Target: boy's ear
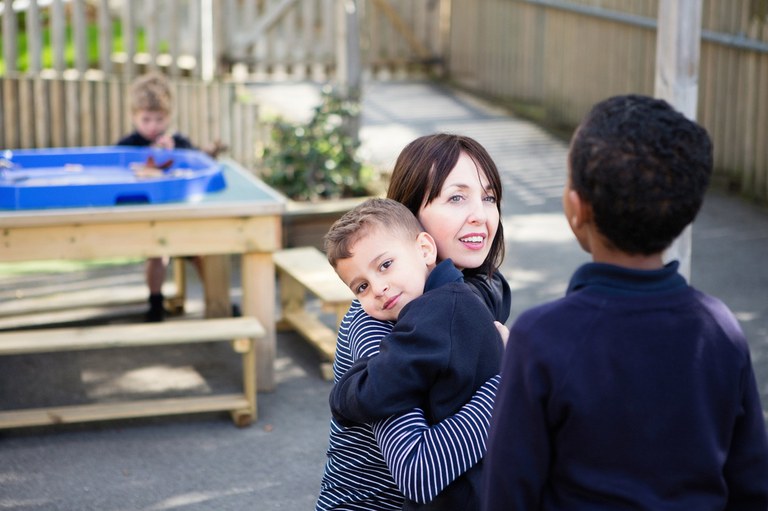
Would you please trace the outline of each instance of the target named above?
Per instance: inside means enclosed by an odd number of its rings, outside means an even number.
[[[586,223],[592,220],[592,210],[591,205],[582,199],[575,190],[571,189],[567,191],[565,200],[568,202],[569,209],[568,207],[569,216],[567,219],[572,229],[578,229]]]
[[[417,243],[427,265],[431,265],[436,262],[437,254],[436,244],[433,237],[426,232],[422,231],[417,237]]]

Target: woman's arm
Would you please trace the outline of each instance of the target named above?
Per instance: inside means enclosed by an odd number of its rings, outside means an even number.
[[[495,320],[503,324],[508,320],[511,309],[511,290],[509,284],[501,273],[497,269],[490,278],[485,275],[479,274],[465,274],[464,278],[465,282],[476,295],[478,295],[486,306],[491,312]]]
[[[453,481],[477,463],[485,455],[488,432],[495,394],[501,377],[497,375],[487,381],[457,413],[433,426],[429,426],[422,410],[418,408],[400,415],[393,416],[372,425],[374,434],[391,473],[401,492],[409,499],[422,504],[430,502]]]

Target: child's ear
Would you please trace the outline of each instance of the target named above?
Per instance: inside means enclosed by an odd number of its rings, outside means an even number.
[[[572,229],[578,229],[591,220],[592,214],[591,205],[583,200],[575,190],[571,189],[566,192],[565,199],[567,202],[568,221]]]
[[[417,238],[417,243],[427,265],[431,265],[436,262],[437,254],[436,244],[433,237],[426,232],[420,232]]]

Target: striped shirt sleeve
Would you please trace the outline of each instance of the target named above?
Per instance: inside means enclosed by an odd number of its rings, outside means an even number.
[[[456,414],[430,427],[422,410],[418,409],[388,418],[373,424],[372,429],[387,464],[401,492],[409,499],[421,504],[429,502],[454,480],[473,466],[485,455],[488,432],[495,395],[501,377],[497,375],[487,381]]]

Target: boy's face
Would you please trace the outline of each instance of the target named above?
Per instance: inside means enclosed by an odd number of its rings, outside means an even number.
[[[427,277],[436,260],[436,246],[431,236],[423,231],[416,239],[408,240],[401,233],[385,227],[371,226],[351,248],[352,257],[337,261],[336,272],[342,280],[353,292],[360,302],[366,313],[379,320],[396,320],[405,305],[422,294]]]
[[[164,111],[139,110],[133,113],[132,119],[134,127],[139,134],[146,139],[154,142],[165,133],[169,126],[170,122],[170,115]]]

